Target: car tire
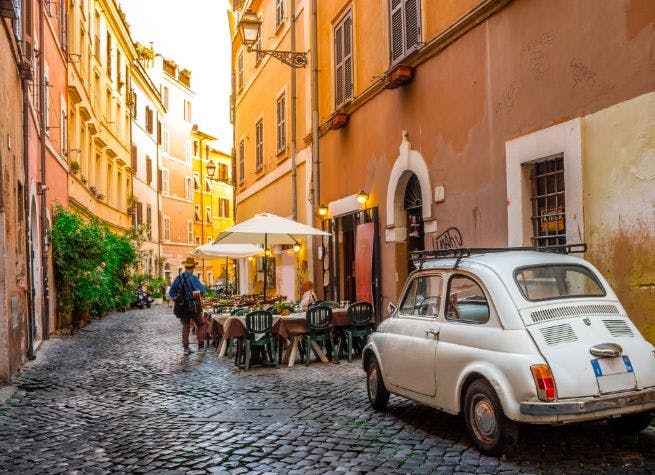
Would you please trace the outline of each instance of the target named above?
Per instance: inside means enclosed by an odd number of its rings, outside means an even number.
[[[651,425],[654,421],[652,413],[648,412],[646,413],[641,413],[625,415],[618,418],[609,420],[610,425],[618,432],[625,434],[636,434],[642,431]]]
[[[375,357],[372,357],[367,366],[367,391],[369,402],[374,409],[378,411],[383,411],[387,406],[390,395],[389,391],[386,389],[378,363]]]
[[[499,400],[491,385],[486,380],[478,379],[469,386],[465,395],[464,409],[466,426],[469,436],[482,453],[489,455],[498,455],[504,449],[514,444],[518,438],[518,424],[506,418]]]

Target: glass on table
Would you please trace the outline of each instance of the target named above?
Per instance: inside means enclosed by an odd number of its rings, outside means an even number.
[[[341,303],[341,307],[343,308],[347,308],[350,302],[346,300],[343,300],[339,303]]]

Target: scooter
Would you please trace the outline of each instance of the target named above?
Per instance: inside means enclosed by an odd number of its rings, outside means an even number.
[[[141,309],[146,308],[150,308],[154,300],[152,296],[151,292],[140,289],[135,290],[135,298],[131,305],[133,309],[134,308],[139,308]]]

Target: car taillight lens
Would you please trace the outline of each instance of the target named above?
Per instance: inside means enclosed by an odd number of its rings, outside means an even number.
[[[543,401],[552,401],[557,398],[557,394],[554,380],[549,365],[532,365],[531,369],[536,386],[539,399]]]

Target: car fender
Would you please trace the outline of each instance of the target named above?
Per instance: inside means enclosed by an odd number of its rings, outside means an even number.
[[[365,373],[367,370],[367,364],[370,358],[374,357],[377,361],[384,380],[385,373],[382,361],[380,357],[378,349],[374,341],[369,341],[366,345],[362,353],[362,366]]]
[[[519,420],[520,416],[520,404],[513,389],[513,385],[505,374],[496,367],[482,362],[476,362],[469,365],[462,371],[454,388],[452,397],[452,401],[456,405],[453,412],[458,413],[462,411],[466,388],[473,380],[481,378],[485,379],[490,383],[499,399],[504,413],[506,417],[512,420]]]

